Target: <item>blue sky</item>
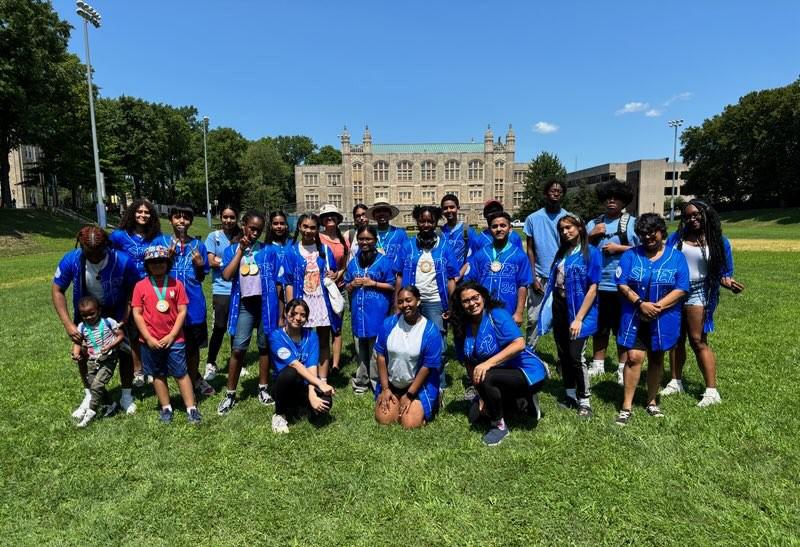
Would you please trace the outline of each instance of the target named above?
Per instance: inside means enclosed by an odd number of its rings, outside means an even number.
[[[375,143],[481,141],[487,124],[503,137],[510,122],[517,135],[517,161],[528,161],[543,149],[558,154],[569,171],[607,162],[664,157],[672,154],[672,130],[666,126],[669,119],[683,118],[687,125],[697,125],[750,91],[788,84],[800,76],[800,1],[784,0],[759,2],[732,0],[521,2],[434,1],[381,2],[148,0],[94,0],[90,3],[103,15],[103,27],[89,30],[96,81],[105,96],[130,95],[175,105],[192,104],[216,126],[231,126],[249,138],[282,134],[307,134],[317,143],[339,145],[337,136],[346,124],[357,143],[368,123]],[[71,0],[55,0],[55,9],[75,27],[69,48],[84,59],[82,24]]]

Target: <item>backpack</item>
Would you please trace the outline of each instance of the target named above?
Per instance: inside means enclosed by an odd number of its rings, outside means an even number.
[[[624,246],[628,246],[630,245],[627,232],[627,227],[631,217],[630,213],[623,212],[619,220],[617,230],[615,235],[619,237],[620,244]],[[600,223],[604,223],[603,216],[601,216],[594,219],[595,224]]]

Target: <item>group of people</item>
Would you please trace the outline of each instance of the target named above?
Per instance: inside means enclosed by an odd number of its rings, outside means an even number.
[[[603,373],[610,332],[617,338],[617,376],[625,391],[616,424],[625,425],[631,420],[633,400],[645,356],[648,362],[646,413],[659,418],[658,396],[681,393],[686,338],[697,357],[707,387],[698,406],[719,403],[714,355],[707,343],[721,286],[737,293],[744,287],[733,279],[732,252],[713,207],[698,199],[685,204],[678,229],[668,237],[666,222],[653,212],[634,218],[624,210],[634,196],[626,184],[613,180],[597,188],[606,211],[588,222],[560,207],[567,187],[555,179],[544,186],[545,207],[529,215],[524,225],[525,243],[512,228],[511,217],[495,199],[484,203],[485,229],[478,231],[459,219],[459,197],[445,194],[439,206],[415,206],[416,234],[390,224],[400,211],[390,203],[354,206],[354,228],[341,232],[342,215],[332,204],[299,216],[293,235],[285,212],[240,212],[230,205],[220,211],[221,228],[202,241],[189,235],[194,216],[191,207],[177,205],[168,212],[173,234],[162,234],[154,206],[140,199],[126,209],[119,227],[110,234],[89,225],[78,232],[76,249],[66,254],[57,268],[52,289],[54,306],[70,338],[86,394],[73,416],[81,427],[88,425],[100,412],[137,411],[131,390],[151,377],[165,423],[174,419],[166,378],[176,379],[191,424],[201,422],[195,395],[213,396],[212,382],[220,372],[219,354],[227,332],[231,346],[225,389],[217,410],[223,416],[235,409],[239,377],[247,375],[246,356],[254,331],[258,350],[258,401],[275,407],[272,430],[286,433],[290,422],[305,413],[312,417],[330,413],[336,392],[327,379],[342,372],[342,320],[349,309],[356,368],[350,384],[355,394],[374,393],[376,421],[415,429],[431,421],[439,410],[447,383],[443,356],[451,330],[456,356],[465,367],[470,423],[486,422],[485,444],[497,445],[510,434],[505,418],[512,412],[541,418],[538,395],[550,371],[535,350],[539,338],[552,330],[565,391],[559,405],[586,420],[592,417],[590,377]],[[209,338],[202,282],[211,274],[213,323]],[[122,394],[119,404],[108,400],[106,386],[118,364]],[[660,390],[664,353],[671,352],[672,380]],[[583,356],[590,337],[594,348],[591,364]],[[72,285],[73,315],[68,312],[65,293]],[[205,370],[200,372],[200,349],[208,347]]]

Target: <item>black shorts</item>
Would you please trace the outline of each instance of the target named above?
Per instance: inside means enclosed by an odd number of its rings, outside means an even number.
[[[651,326],[652,326],[651,322],[647,322],[640,319],[635,340],[633,345],[630,349],[645,351],[650,351],[652,345]]]
[[[229,316],[230,295],[220,295],[214,294],[212,296],[213,322],[212,328],[219,328],[226,329]]]
[[[607,291],[598,291],[598,305],[599,309],[598,324],[598,332],[602,332],[606,333],[610,330],[615,335],[618,333],[621,316],[621,306],[620,297],[617,292]]]
[[[191,325],[185,324],[183,329],[185,342],[187,349],[198,349],[207,347],[208,343],[208,334],[207,325],[204,321],[203,323]]]

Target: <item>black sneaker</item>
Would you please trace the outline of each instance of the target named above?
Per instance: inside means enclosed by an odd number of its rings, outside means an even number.
[[[162,408],[160,411],[160,421],[163,423],[168,424],[172,422],[173,418],[173,410],[168,408]]]
[[[197,409],[193,408],[187,412],[187,420],[190,424],[197,425],[201,423],[201,415]]]
[[[665,416],[663,412],[658,405],[653,404],[646,407],[646,411],[651,417],[662,418]]]
[[[578,417],[585,420],[590,420],[593,416],[593,412],[590,406],[586,405],[580,405],[578,409]]]
[[[510,433],[508,428],[501,429],[497,427],[493,427],[484,435],[483,440],[484,444],[488,446],[496,446],[503,442],[503,441]]]
[[[574,410],[579,408],[578,400],[568,396],[558,402],[559,407],[563,409]]]
[[[276,403],[272,397],[268,392],[266,387],[262,387],[264,388],[259,388],[258,395],[258,399],[261,404],[267,406],[273,405]]]
[[[619,413],[615,421],[616,425],[622,426],[626,426],[630,422],[632,415],[631,409],[622,409]]]
[[[236,403],[235,395],[231,393],[226,395],[223,399],[218,406],[218,415],[227,415],[232,409]]]

